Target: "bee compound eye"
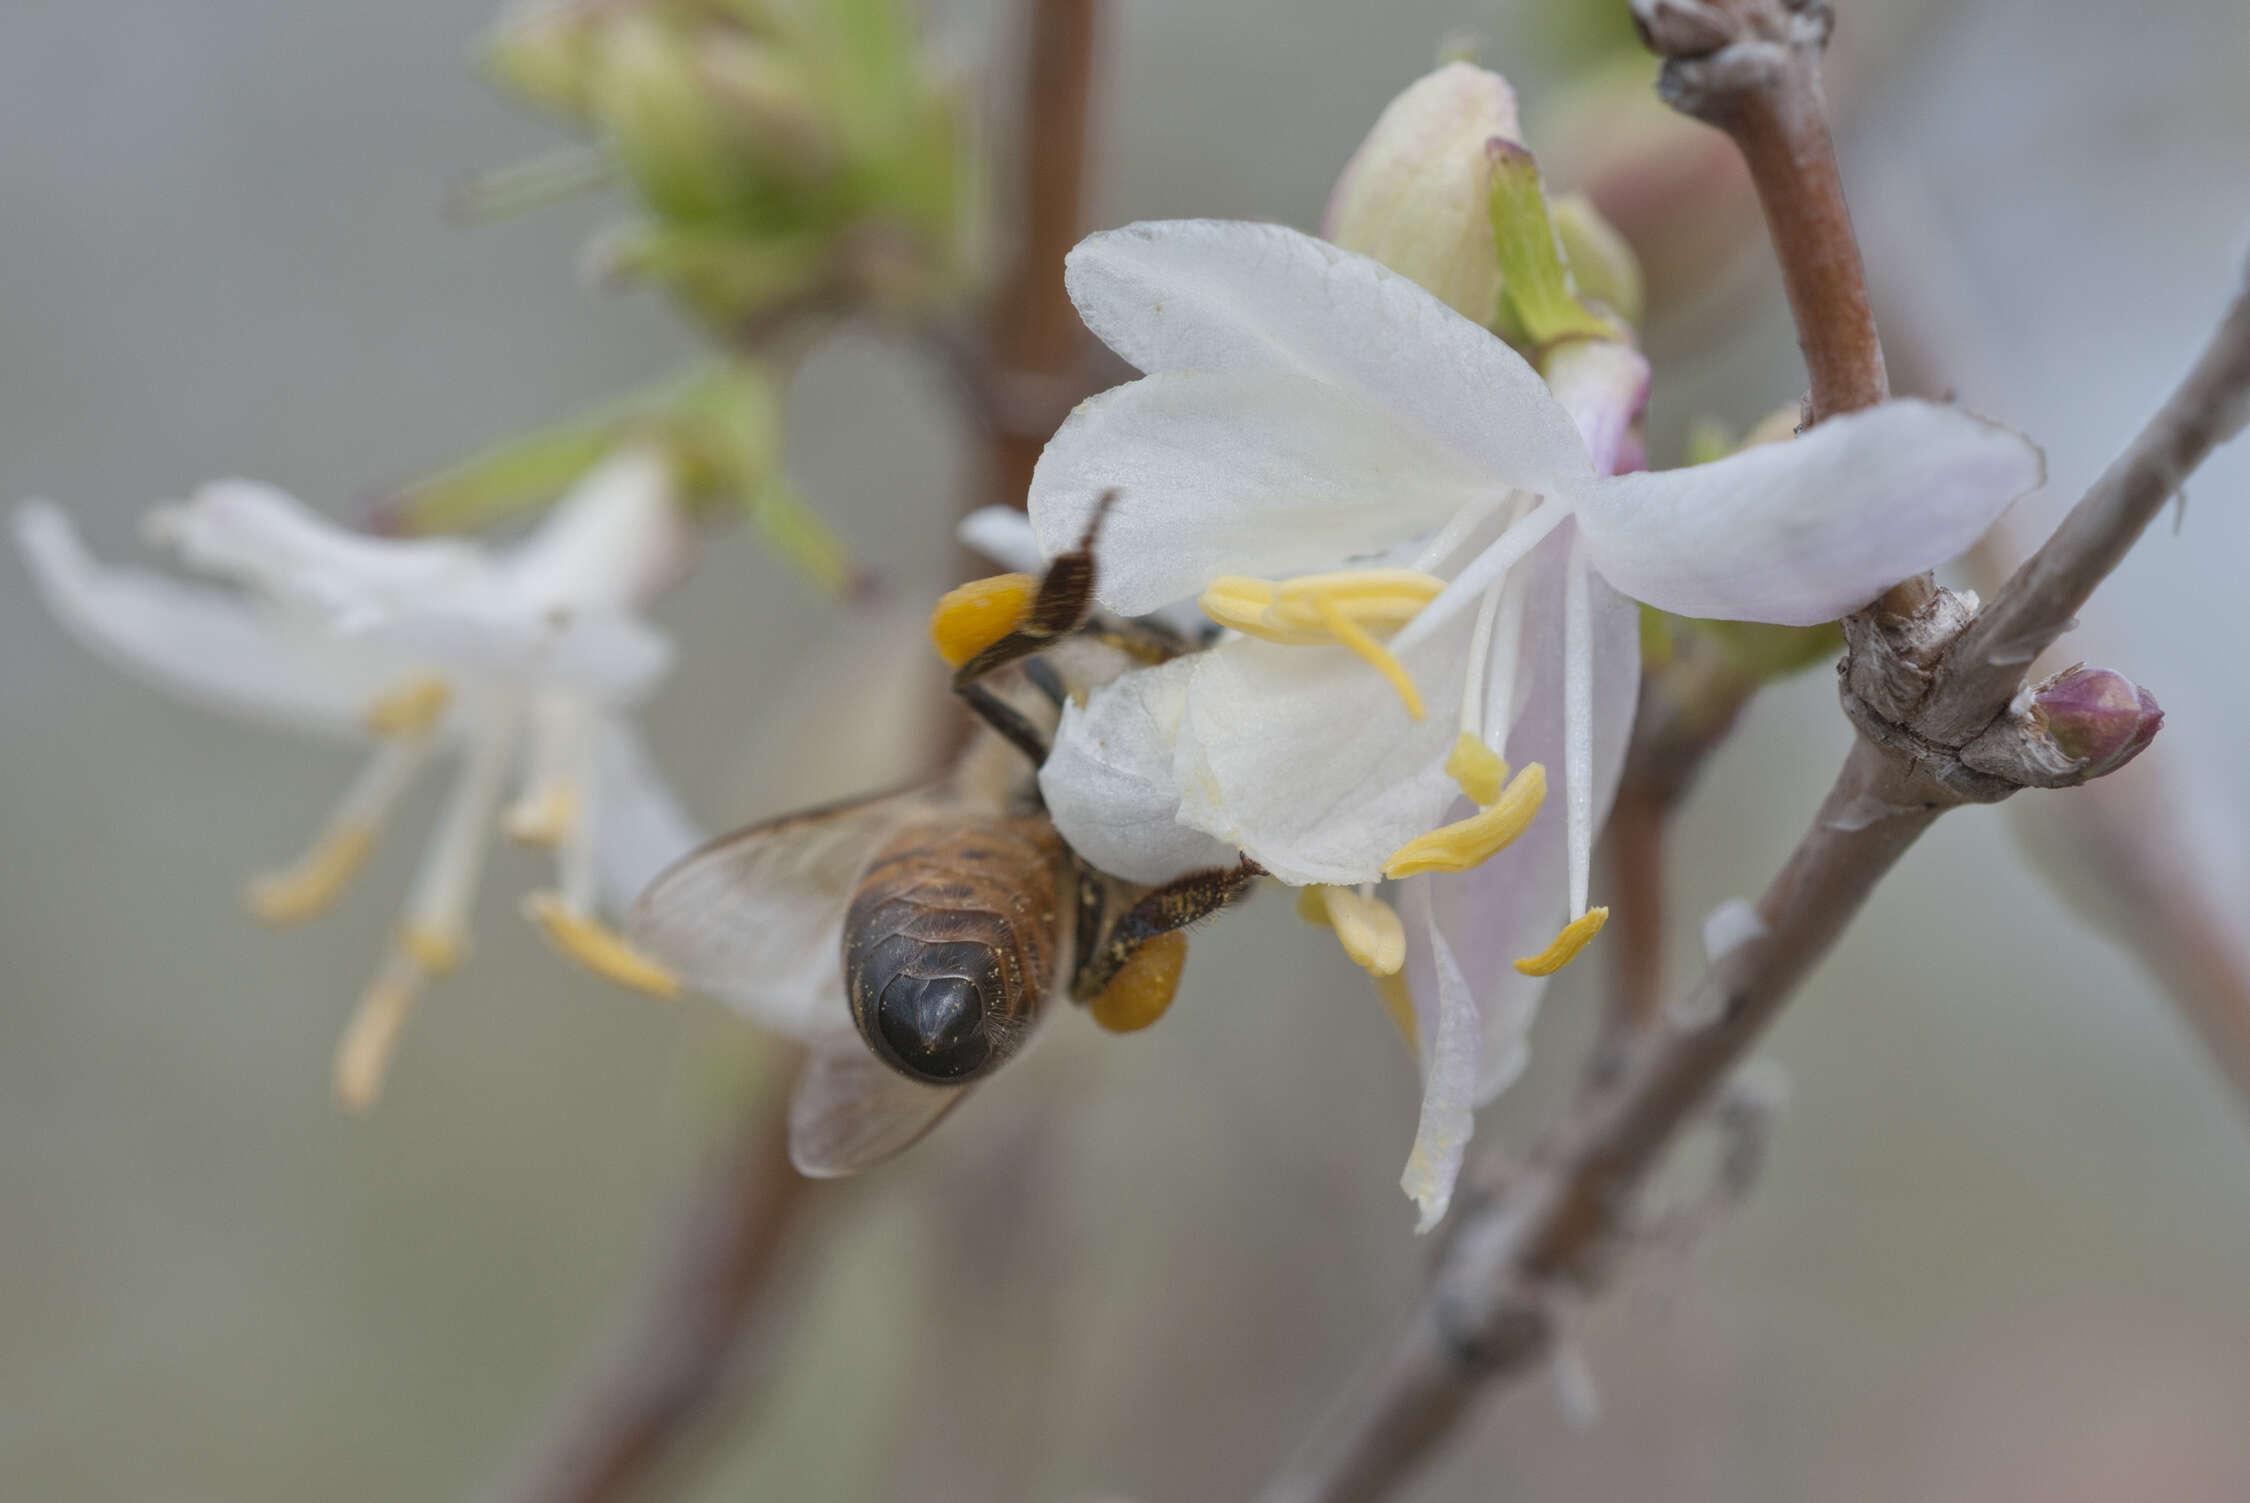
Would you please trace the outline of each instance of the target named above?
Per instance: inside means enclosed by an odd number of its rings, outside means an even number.
[[[885,987],[877,1007],[877,1025],[896,1062],[909,1073],[929,1080],[956,1081],[978,1073],[992,1059],[992,1043],[985,1030],[985,1000],[971,979],[953,975],[925,977],[899,974]]]

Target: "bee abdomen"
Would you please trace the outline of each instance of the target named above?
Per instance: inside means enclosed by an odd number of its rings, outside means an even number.
[[[903,1073],[924,1081],[962,1082],[984,1074],[1006,1059],[1052,986],[1056,965],[1058,872],[1065,857],[1059,837],[1043,819],[964,818],[932,822],[905,832],[876,854],[846,915],[843,949],[845,980],[855,1024],[874,1054]]]

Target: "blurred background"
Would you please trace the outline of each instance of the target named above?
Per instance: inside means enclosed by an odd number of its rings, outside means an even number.
[[[391,922],[430,793],[336,915],[277,939],[240,914],[238,879],[296,850],[353,765],[353,755],[243,728],[144,691],[68,642],[7,557],[0,585],[0,1493],[57,1501],[474,1498],[616,1314],[760,1065],[760,1045],[713,1007],[650,1005],[565,968],[509,910],[538,868],[509,852],[489,872],[476,963],[427,998],[378,1113],[349,1120],[328,1104],[329,1049]],[[1653,1259],[1582,1323],[1602,1417],[1575,1431],[1547,1386],[1514,1391],[1426,1478],[1417,1498],[2240,1499],[2250,1491],[2250,1132],[2164,995],[2025,870],[1999,809],[1948,817],[1887,884],[1769,1044],[1796,1087],[1768,1176],[1750,1203],[1686,1257]],[[754,1374],[677,1486],[687,1500],[1240,1498],[1323,1410],[1403,1307],[1425,1254],[1395,1181],[1414,1128],[1417,1085],[1356,969],[1271,895],[1198,938],[1180,1006],[1149,1034],[1115,1040],[1071,1021],[910,1158],[817,1196]],[[0,495],[65,502],[105,558],[140,558],[138,515],[216,474],[270,479],[336,515],[471,448],[665,374],[688,347],[660,299],[586,291],[575,246],[617,211],[595,200],[476,230],[440,219],[447,184],[554,139],[466,66],[489,15],[458,0],[308,5],[287,0],[12,0],[0,17]],[[1902,386],[1949,390],[2045,443],[2056,497],[2073,498],[2166,390],[2222,303],[2250,227],[2250,16],[2236,0],[1843,2],[1835,73],[1848,178]],[[956,568],[946,532],[971,475],[939,373],[903,347],[847,333],[813,355],[792,399],[792,471],[896,602],[847,621],[747,537],[720,538],[660,613],[684,647],[649,734],[700,818],[715,828],[884,781],[921,760],[932,676],[918,617]],[[1112,13],[1091,223],[1203,214],[1315,223],[1329,184],[1382,105],[1460,33],[1518,84],[1541,155],[1568,187],[1562,86],[1611,24],[1611,3],[1120,0]],[[2250,704],[2239,660],[2250,446],[2214,461],[2103,594],[2098,655],[2154,689],[2214,847],[2250,844]],[[1762,696],[1683,814],[1672,853],[1685,969],[1694,915],[1763,883],[1825,788],[1848,735],[1823,670]],[[1661,463],[1697,417],[1742,427],[1797,395],[1801,374],[1767,261],[1754,250],[1658,320],[1652,439]],[[1551,992],[1532,1075],[1480,1127],[1521,1143],[1570,1077],[1601,978],[1582,964]],[[941,4],[930,23],[959,55],[1010,60],[994,7]]]

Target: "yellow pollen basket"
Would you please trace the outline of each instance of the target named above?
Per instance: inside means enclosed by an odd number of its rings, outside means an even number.
[[[932,642],[948,665],[958,668],[986,648],[1005,637],[1018,626],[1036,594],[1038,583],[1030,574],[1011,573],[971,581],[946,592],[933,609],[929,629]]]
[[[1185,932],[1173,931],[1150,938],[1137,948],[1089,1006],[1089,1012],[1097,1025],[1113,1033],[1128,1033],[1148,1027],[1165,1014],[1174,1000],[1184,966],[1187,944]]]
[[[381,738],[402,738],[422,735],[433,729],[451,704],[452,690],[443,679],[428,673],[409,678],[376,696],[364,711],[363,722],[370,733]]]
[[[1406,625],[1445,588],[1445,582],[1432,574],[1406,569],[1364,569],[1304,575],[1277,582],[1237,575],[1216,578],[1198,599],[1201,610],[1218,625],[1282,645],[1342,645],[1380,672],[1398,695],[1413,720],[1424,718],[1423,702],[1409,673],[1378,639]]]
[[[606,980],[661,1000],[675,1000],[682,990],[681,982],[670,970],[637,951],[619,935],[595,919],[572,908],[560,894],[550,891],[529,894],[523,902],[523,912],[565,957]]]
[[[1516,959],[1513,963],[1518,972],[1527,976],[1546,977],[1560,971],[1579,955],[1606,923],[1610,909],[1605,906],[1591,908],[1583,915],[1565,926],[1545,950],[1538,955]]]
[[[254,876],[244,890],[244,903],[256,919],[275,926],[299,923],[325,912],[346,889],[375,847],[376,830],[365,822],[341,822],[324,831],[303,857],[282,871]]]
[[[1386,877],[1397,878],[1428,872],[1462,873],[1479,865],[1521,837],[1542,807],[1546,790],[1546,773],[1542,764],[1532,763],[1523,768],[1490,805],[1464,820],[1446,825],[1407,842],[1391,858],[1384,868]]]

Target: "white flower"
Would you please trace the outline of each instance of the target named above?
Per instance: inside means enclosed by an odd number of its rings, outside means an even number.
[[[115,665],[192,700],[304,731],[374,739],[371,755],[300,860],[249,884],[246,902],[262,920],[289,924],[321,913],[347,886],[400,797],[439,749],[458,751],[461,768],[412,888],[393,946],[344,1034],[335,1063],[338,1098],[356,1108],[375,1100],[393,1044],[423,984],[462,959],[483,855],[496,821],[513,837],[555,850],[558,890],[530,895],[524,908],[565,952],[617,980],[664,993],[672,979],[630,951],[594,916],[599,908],[621,913],[658,869],[696,843],[697,835],[649,764],[625,715],[667,671],[670,645],[636,611],[684,566],[689,537],[667,461],[651,451],[624,450],[597,468],[523,541],[502,551],[458,540],[389,540],[338,529],[281,492],[246,481],[220,481],[150,516],[148,531],[189,565],[239,587],[221,590],[94,561],[59,507],[37,500],[18,508],[16,534],[44,600],[66,628]],[[517,799],[501,812],[511,775],[521,777]]]
[[[1426,1083],[1424,1119],[1406,1182],[1429,1226],[1443,1212],[1475,1105],[1512,1079],[1540,979],[1576,954],[1607,910],[1588,908],[1590,847],[1614,791],[1639,672],[1634,598],[1684,615],[1806,624],[1835,619],[1966,546],[2041,476],[2038,452],[2017,435],[1947,407],[1907,400],[1826,422],[1799,439],[1686,470],[1620,476],[1647,369],[1631,349],[1595,340],[1559,347],[1542,377],[1505,343],[1378,262],[1274,225],[1174,221],[1094,235],[1069,258],[1069,288],[1088,327],[1147,376],[1082,404],[1042,455],[1028,500],[1033,533],[1049,558],[1076,542],[1103,490],[1121,493],[1100,538],[1098,599],[1129,616],[1193,595],[1231,634],[1209,651],[1121,677],[1066,714],[1041,784],[1056,823],[1082,856],[1119,875],[1153,883],[1237,847],[1288,883],[1361,890],[1363,902],[1327,904],[1326,918],[1359,954],[1402,926]],[[1383,878],[1410,878],[1406,924],[1371,896]],[[1535,818],[1550,786],[1562,796],[1563,819]]]

